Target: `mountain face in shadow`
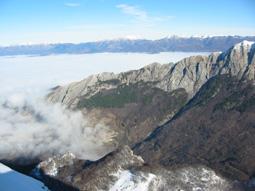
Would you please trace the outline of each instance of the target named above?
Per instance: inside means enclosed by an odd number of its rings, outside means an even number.
[[[255,109],[255,90],[253,81],[239,81],[234,77],[230,77],[226,75],[222,75],[213,78],[208,81],[188,104],[184,110],[173,120],[160,128],[147,139],[134,148],[136,154],[142,156],[146,163],[153,164],[157,163],[163,166],[168,167],[183,165],[204,164],[212,168],[230,178],[240,180],[247,180],[253,177],[255,170],[254,156],[255,151],[253,146],[255,143],[253,137],[255,133],[254,125]]]

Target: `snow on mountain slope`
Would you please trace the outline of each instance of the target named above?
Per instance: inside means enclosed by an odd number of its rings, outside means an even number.
[[[0,190],[3,191],[49,191],[45,185],[44,187],[44,184],[37,180],[30,177],[24,175],[15,171],[4,165],[0,163]]]
[[[109,191],[145,191],[149,190],[150,186],[151,183],[156,176],[155,175],[150,173],[146,176],[141,176],[142,174],[142,172],[140,176],[132,174],[129,170],[119,170],[114,176],[118,179],[110,189]]]
[[[108,191],[151,191],[162,190],[175,191],[180,190],[204,191],[217,191],[236,190],[234,183],[216,174],[213,170],[208,168],[204,166],[188,166],[173,170],[169,170],[161,168],[150,169],[154,172],[147,172],[143,170],[137,171],[133,169],[131,170],[125,170],[121,169],[114,175],[117,179],[115,183],[111,187]]]

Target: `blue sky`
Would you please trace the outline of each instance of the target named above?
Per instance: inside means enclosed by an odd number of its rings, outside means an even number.
[[[75,43],[99,40],[121,38],[139,38],[156,39],[171,35],[188,36],[215,35],[255,35],[255,0],[135,0],[123,1],[117,0],[0,0],[0,45],[36,43],[73,42]]]

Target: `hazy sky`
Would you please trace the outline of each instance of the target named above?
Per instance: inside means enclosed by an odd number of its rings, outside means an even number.
[[[170,35],[189,36],[193,35],[197,36],[204,35],[255,35],[255,0],[145,0],[80,0],[0,0],[0,45],[31,43],[66,42],[79,42],[118,38],[128,37],[129,38],[141,38],[156,39]]]

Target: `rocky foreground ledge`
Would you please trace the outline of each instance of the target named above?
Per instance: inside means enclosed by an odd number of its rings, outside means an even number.
[[[58,158],[53,158],[40,164],[34,174],[49,185],[51,185],[52,190],[65,190],[67,187],[54,184],[55,179],[61,180],[70,185],[71,185],[73,190],[108,190],[112,191],[123,190],[137,190],[141,191],[152,190],[219,190],[239,190],[240,186],[238,183],[233,182],[218,175],[212,170],[205,166],[199,165],[193,167],[189,166],[168,170],[159,166],[147,166],[141,157],[133,154],[132,150],[127,146],[126,146],[108,155],[102,159],[96,162],[88,162],[90,161],[83,162],[68,156],[71,155],[65,155]]]

